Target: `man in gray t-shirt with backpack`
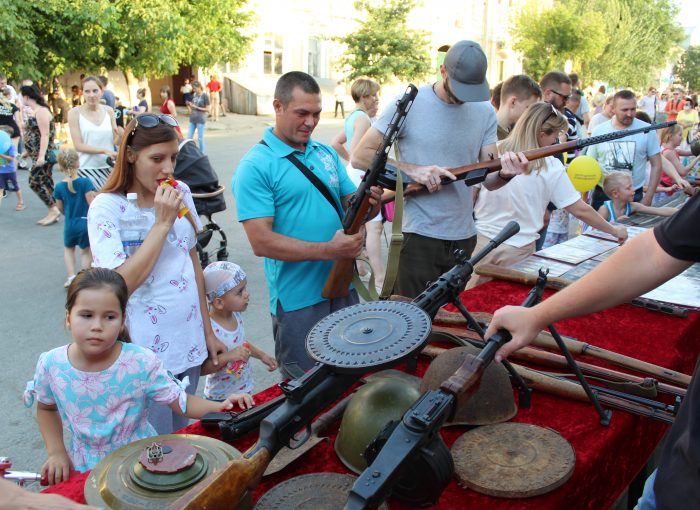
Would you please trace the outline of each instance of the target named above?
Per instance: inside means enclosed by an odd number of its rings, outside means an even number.
[[[485,54],[477,43],[465,40],[457,43],[448,51],[440,68],[442,79],[433,84],[421,87],[400,131],[395,146],[398,151],[400,162],[390,160],[389,164],[397,165],[410,179],[426,186],[429,192],[406,197],[403,224],[404,238],[400,256],[398,276],[393,293],[413,298],[425,289],[426,285],[455,265],[454,250],[460,248],[470,255],[476,243],[476,231],[472,215],[472,190],[460,181],[443,186],[439,183],[443,177],[455,179],[448,169],[498,157],[496,132],[497,122],[495,112],[490,103],[490,92],[486,77],[487,62]],[[395,111],[394,100],[361,139],[359,146],[351,153],[351,161],[354,168],[367,168]],[[502,155],[503,167],[500,171],[489,174],[483,184],[488,189],[496,189],[527,168],[527,161],[523,155],[509,153]]]

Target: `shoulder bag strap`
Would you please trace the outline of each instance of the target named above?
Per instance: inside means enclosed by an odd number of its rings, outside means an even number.
[[[291,162],[295,167],[299,169],[302,173],[326,199],[342,220],[344,216],[342,212],[340,211],[336,202],[328,189],[318,177],[309,169],[293,154],[289,154],[285,158]],[[263,140],[258,143],[269,147],[267,143]]]

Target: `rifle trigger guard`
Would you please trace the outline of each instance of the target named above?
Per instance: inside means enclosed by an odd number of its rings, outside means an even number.
[[[310,438],[311,434],[311,429],[310,424],[307,424],[303,430],[303,434],[301,430],[291,437],[287,445],[288,448],[292,450],[296,449],[300,447]],[[299,436],[300,432],[303,435]]]

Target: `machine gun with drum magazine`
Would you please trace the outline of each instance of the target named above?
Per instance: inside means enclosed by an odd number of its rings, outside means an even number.
[[[635,134],[644,133],[672,126],[677,123],[674,121],[649,125],[642,128],[631,130],[625,130],[597,136],[534,149],[522,152],[529,162],[535,160],[555,155],[582,149],[589,146],[621,139]],[[498,157],[490,160],[448,169],[451,173],[457,177],[457,181],[464,180],[467,185],[473,185],[484,181],[487,174],[501,170],[501,161]],[[381,175],[377,184],[388,190],[395,190],[397,185],[396,172],[396,167],[388,166]],[[408,177],[403,176],[404,195],[411,195],[426,190],[425,186],[411,181]],[[445,185],[455,182],[448,178],[443,178],[440,184]]]
[[[500,244],[520,230],[516,222],[512,222],[482,250],[470,259],[461,261],[411,303],[399,301],[381,301],[354,305],[338,311],[319,321],[312,329],[307,338],[307,352],[319,362],[303,377],[280,384],[285,399],[274,411],[261,421],[258,442],[240,458],[230,461],[226,468],[212,474],[172,504],[169,508],[182,510],[230,508],[246,490],[257,485],[270,462],[283,446],[298,447],[307,439],[313,418],[343,395],[363,374],[392,366],[420,351],[428,340],[433,316],[441,306],[454,299],[453,285],[464,285],[473,271],[473,266]]]

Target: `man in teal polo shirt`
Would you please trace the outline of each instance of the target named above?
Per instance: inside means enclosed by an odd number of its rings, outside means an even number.
[[[331,147],[310,138],[320,118],[321,106],[320,87],[309,74],[294,71],[283,75],[277,83],[273,104],[275,112],[275,127],[266,129],[261,143],[255,145],[242,159],[234,174],[232,185],[238,216],[256,255],[265,257],[264,266],[269,292],[277,361],[284,377],[297,377],[313,366],[313,360],[306,354],[305,339],[312,326],[322,318],[339,309],[359,302],[354,288],[347,297],[327,300],[320,295],[334,260],[358,257],[363,245],[364,232],[349,236],[343,232],[339,213],[356,190],[337,154]],[[317,177],[330,193],[333,205],[288,158],[292,154]],[[372,188],[375,208],[381,194],[381,188]]]

